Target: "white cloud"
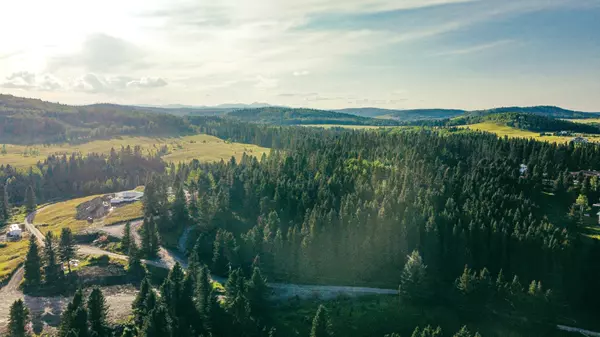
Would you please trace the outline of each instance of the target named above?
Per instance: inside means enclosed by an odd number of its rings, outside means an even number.
[[[295,71],[292,73],[294,77],[295,76],[305,76],[310,74],[310,72],[305,70],[301,70],[303,71]]]
[[[128,82],[126,87],[141,88],[151,88],[162,87],[167,85],[167,83],[164,79],[160,78],[154,78],[144,77],[140,79]]]
[[[167,83],[163,78],[148,77],[144,77],[136,79],[125,76],[104,76],[92,73],[88,73],[76,79],[71,85],[72,90],[91,93],[107,93],[123,91],[129,89],[135,88],[142,89],[146,89],[159,87],[167,85]]]
[[[20,72],[16,72],[6,77],[5,82],[1,83],[0,86],[7,88],[31,90],[46,91],[53,91],[61,89],[63,85],[57,78],[50,74],[37,75],[31,72],[23,71]]]

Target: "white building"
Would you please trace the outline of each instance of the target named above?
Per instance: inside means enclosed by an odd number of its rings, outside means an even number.
[[[579,137],[576,137],[572,138],[570,142],[573,143],[579,144],[583,144],[588,143],[588,139],[587,138],[578,136]]]
[[[22,235],[22,231],[19,225],[17,224],[11,224],[9,228],[9,230],[6,235],[8,240],[20,240]]]
[[[124,192],[116,193],[114,197],[110,199],[110,204],[113,205],[132,202],[136,201],[141,200],[144,194],[143,192],[133,191],[126,191]]]
[[[527,171],[527,165],[523,164],[520,164],[520,166],[519,170],[521,175],[524,175]]]

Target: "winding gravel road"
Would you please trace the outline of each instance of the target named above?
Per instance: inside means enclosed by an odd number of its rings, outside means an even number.
[[[398,295],[398,289],[387,289],[364,287],[309,285],[305,285],[282,283],[267,283],[272,290],[272,299],[281,300],[297,297],[304,298],[317,297],[323,299],[330,299],[341,295],[350,296],[356,296],[373,294],[386,295]],[[4,327],[7,323],[7,319],[10,305],[18,298],[23,298],[34,314],[47,314],[49,310],[54,315],[59,315],[68,300],[63,297],[39,297],[35,298],[22,294],[18,287],[23,278],[24,270],[22,266],[13,275],[7,284],[0,291],[0,327]],[[135,289],[130,288],[125,291],[109,292],[107,301],[115,318],[121,317],[130,313],[130,305],[135,296]],[[187,261],[175,253],[161,247],[158,260],[142,260],[146,264],[169,269],[178,261],[186,269]],[[79,252],[84,254],[97,255],[106,254],[112,258],[126,260],[127,256],[106,251],[97,247],[86,245],[78,245]],[[26,215],[25,226],[29,232],[36,236],[41,246],[44,247],[44,235],[34,226],[33,222],[36,214],[47,206]],[[600,337],[600,333],[569,326],[557,325],[558,330],[575,332],[590,336],[596,336]],[[101,229],[116,237],[122,237],[123,230],[125,223],[106,226]],[[142,220],[132,221],[132,227],[134,234],[134,238],[138,243],[140,239],[136,229],[141,226]],[[219,282],[225,282],[222,278],[213,275],[213,279]]]

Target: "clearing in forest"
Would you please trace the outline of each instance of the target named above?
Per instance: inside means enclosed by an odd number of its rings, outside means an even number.
[[[60,231],[65,227],[70,227],[74,234],[90,226],[107,225],[142,217],[142,202],[138,201],[118,207],[113,208],[107,216],[102,219],[95,219],[92,225],[86,220],[76,220],[77,206],[92,199],[103,196],[101,195],[94,195],[70,200],[53,204],[45,207],[36,214],[34,221],[37,228],[44,234],[52,230],[56,236],[60,235]]]
[[[16,167],[27,167],[35,164],[39,161],[43,161],[48,155],[70,154],[76,152],[84,154],[91,153],[110,153],[111,148],[118,150],[123,146],[141,146],[143,154],[161,153],[161,157],[168,162],[180,162],[195,159],[206,162],[210,162],[230,159],[233,155],[239,160],[244,152],[260,158],[264,152],[268,154],[270,149],[251,144],[228,142],[216,137],[204,134],[198,134],[189,136],[165,138],[139,137],[118,137],[108,140],[96,140],[86,143],[74,145],[68,144],[50,144],[22,145],[6,144],[0,145],[0,165],[10,165]]]
[[[461,128],[468,128],[472,130],[483,131],[497,134],[498,136],[502,137],[506,136],[510,138],[531,138],[539,141],[543,141],[553,143],[566,143],[575,137],[573,136],[540,136],[540,132],[535,132],[516,128],[501,124],[490,122],[484,122],[480,123],[457,126]],[[600,138],[595,135],[584,135],[591,142],[600,142]]]

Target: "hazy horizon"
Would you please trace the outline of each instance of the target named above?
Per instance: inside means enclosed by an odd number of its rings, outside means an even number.
[[[584,0],[573,2],[550,0],[501,1],[495,0],[434,0],[418,1],[356,0],[344,1],[308,0],[293,2],[258,0],[250,3],[228,0],[212,3],[182,0],[88,1],[63,0],[53,1],[26,0],[5,4],[6,18],[0,22],[0,29],[6,32],[0,50],[0,92],[76,105],[104,102],[131,105],[214,105],[263,102],[273,105],[327,109],[370,107],[390,109],[440,108],[474,110],[505,106],[555,105],[568,109],[593,112],[600,111],[600,18],[600,0]]]

